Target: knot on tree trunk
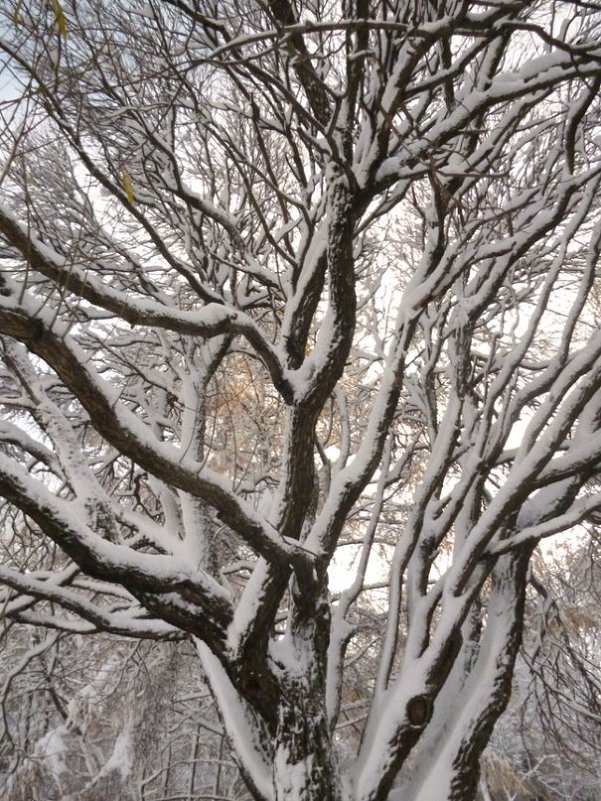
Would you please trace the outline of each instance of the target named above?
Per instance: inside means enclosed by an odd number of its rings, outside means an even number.
[[[426,695],[416,695],[407,703],[407,716],[410,726],[415,729],[419,730],[423,729],[427,725],[431,718],[432,712],[432,705],[430,697]]]

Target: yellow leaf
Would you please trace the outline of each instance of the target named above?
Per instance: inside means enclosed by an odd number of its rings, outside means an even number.
[[[54,13],[56,23],[60,33],[65,39],[67,36],[67,25],[65,16],[61,5],[60,4],[59,0],[52,0],[52,9]]]
[[[124,168],[122,175],[122,187],[127,197],[128,202],[132,205],[134,204],[135,196],[133,185],[129,172]]]
[[[15,25],[18,25],[20,20],[20,13],[24,0],[18,0],[18,2],[16,3],[12,18]]]

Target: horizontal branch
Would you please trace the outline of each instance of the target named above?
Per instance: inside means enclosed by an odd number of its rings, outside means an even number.
[[[4,566],[0,566],[0,582],[18,592],[20,596],[16,603],[12,601],[8,592],[5,599],[0,598],[4,617],[25,620],[29,615],[29,609],[23,609],[23,602],[31,598],[50,601],[75,614],[92,625],[94,631],[104,631],[125,636],[164,640],[181,639],[184,635],[180,630],[162,620],[148,618],[146,610],[142,607],[133,606],[130,610],[102,608],[93,603],[80,593],[59,584],[52,578],[38,579],[35,574],[25,574],[19,573]],[[65,618],[65,627],[74,622]],[[26,622],[33,622],[31,617]],[[57,621],[56,628],[60,627]]]
[[[0,494],[29,517],[89,576],[111,583],[121,584],[154,615],[204,639],[214,650],[221,650],[227,628],[232,618],[233,612],[228,593],[203,570],[190,568],[188,561],[174,557],[136,552],[126,546],[114,544],[103,539],[82,522],[82,514],[77,502],[58,499],[42,484],[29,476],[22,468],[2,464],[0,468]],[[30,585],[24,591],[33,596],[43,587]],[[8,575],[16,588],[18,581],[11,570]],[[120,625],[127,624],[125,617]]]
[[[289,398],[289,389],[284,379],[278,355],[249,316],[237,309],[211,302],[198,311],[171,309],[155,301],[134,298],[116,290],[94,277],[94,268],[82,270],[29,232],[5,206],[0,206],[0,231],[11,245],[17,249],[30,266],[55,283],[58,289],[65,289],[86,301],[108,311],[131,325],[161,328],[182,334],[209,338],[228,333],[244,336],[268,369],[274,385],[284,397]],[[97,261],[96,267],[100,272],[103,264]]]
[[[68,337],[68,328],[57,326],[45,309],[27,313],[24,308],[7,308],[6,302],[0,305],[0,333],[13,337],[26,344],[29,350],[49,364],[87,411],[96,430],[111,444],[149,472],[167,483],[204,500],[216,509],[221,519],[259,554],[270,560],[292,562],[296,559],[306,562],[307,552],[280,537],[269,523],[259,518],[252,506],[233,494],[221,476],[184,455],[172,445],[156,441],[147,426],[119,401],[119,394],[94,372],[87,357]],[[53,325],[61,329],[59,335],[52,330]]]

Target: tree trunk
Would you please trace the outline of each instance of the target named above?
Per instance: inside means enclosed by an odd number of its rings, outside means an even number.
[[[273,781],[275,801],[343,801],[344,796],[327,722],[323,692],[305,680],[293,679],[285,682],[278,712],[278,724],[274,746]]]

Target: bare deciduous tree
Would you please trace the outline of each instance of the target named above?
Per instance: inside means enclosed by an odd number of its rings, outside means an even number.
[[[133,637],[194,641],[248,789],[258,801],[469,800],[475,793],[481,754],[508,699],[522,631],[529,562],[539,540],[585,522],[601,505],[596,476],[601,458],[601,340],[593,298],[599,254],[601,16],[596,3],[522,0],[357,2],[170,0],[131,3],[17,0],[1,11],[4,90],[0,319],[2,340],[0,492],[5,500],[1,603],[7,619],[76,632],[106,631]],[[352,758],[339,752],[340,705],[353,698],[352,664],[364,655],[374,669],[360,696],[368,708]],[[350,577],[341,593],[329,583],[343,571]]]

